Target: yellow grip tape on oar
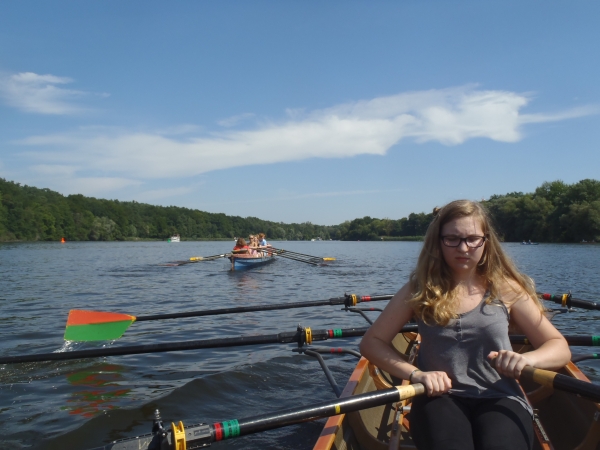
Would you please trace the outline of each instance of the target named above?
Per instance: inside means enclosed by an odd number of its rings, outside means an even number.
[[[568,294],[563,294],[562,297],[561,301],[561,305],[562,307],[566,307],[568,298]]]
[[[325,258],[321,258],[325,261],[334,261],[337,259],[333,257],[323,257]]]
[[[203,257],[199,256],[201,257],[192,257],[188,259],[191,261],[198,261],[203,260]]]
[[[536,383],[541,385],[553,388],[554,386],[554,379],[557,374],[556,372],[539,369],[534,368],[530,366],[525,366],[522,371],[522,375],[530,379]]]
[[[312,342],[312,331],[310,327],[306,327],[305,330],[305,338],[306,344],[310,345]]]
[[[184,426],[181,420],[177,426],[175,423],[171,423],[171,428],[173,440],[173,450],[186,450],[186,442],[185,431]]]
[[[404,400],[425,393],[425,389],[424,385],[420,383],[405,385],[399,386],[395,386],[399,393],[399,400]]]
[[[340,414],[341,410],[340,406],[341,405],[337,404],[336,403],[335,408],[336,415]]]

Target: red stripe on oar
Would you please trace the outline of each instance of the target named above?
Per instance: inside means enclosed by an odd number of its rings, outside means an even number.
[[[550,300],[552,299],[552,295],[548,293],[544,293],[543,295],[542,293],[542,298],[546,300]]]
[[[66,326],[75,325],[84,325],[102,323],[122,321],[135,321],[135,316],[118,313],[105,312],[101,312],[82,310],[70,310]]]
[[[334,334],[333,336],[333,330],[327,330],[328,336],[331,338],[333,338]]]
[[[363,296],[362,298],[361,296],[361,301],[366,302],[370,301],[371,300],[371,296]]]
[[[223,436],[223,429],[220,423],[214,423],[213,425],[215,433],[215,441],[219,441],[222,440]]]

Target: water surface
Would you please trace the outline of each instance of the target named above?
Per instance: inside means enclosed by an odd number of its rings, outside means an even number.
[[[262,304],[320,300],[352,293],[370,295],[394,293],[406,280],[415,263],[422,244],[410,242],[321,242],[280,242],[275,245],[305,254],[337,257],[335,264],[316,267],[282,258],[264,267],[243,272],[228,272],[229,263],[225,259],[169,268],[160,263],[223,253],[231,249],[230,242],[109,242],[0,244],[0,352],[2,356],[50,352],[65,348],[62,337],[69,309],[89,309],[141,315]],[[183,420],[187,424],[230,420],[335,398],[316,360],[292,352],[293,344],[148,354],[58,362],[0,365],[0,442],[18,449],[85,449],[106,444],[111,440],[149,433],[154,409],[159,408],[166,422]],[[339,306],[322,307],[134,323],[124,337],[113,343],[77,344],[69,348],[91,348],[104,345],[122,346],[295,331],[298,324],[316,329],[363,327],[367,323],[358,315],[342,311]],[[537,245],[504,244],[506,249],[522,270],[534,278],[540,290],[554,293],[572,290],[575,297],[597,301],[600,290],[600,245]],[[321,430],[322,422],[298,425],[212,445],[224,449],[245,448],[310,449]],[[556,317],[555,325],[566,334],[598,334],[599,313],[580,310]],[[353,356],[327,357],[327,362],[342,387],[357,361]],[[600,382],[598,361],[579,364],[593,381]],[[359,339],[328,341],[322,344],[356,348]],[[590,349],[573,348],[573,353],[590,353]]]

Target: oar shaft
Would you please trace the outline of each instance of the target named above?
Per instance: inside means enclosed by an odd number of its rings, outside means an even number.
[[[279,252],[285,252],[283,253],[293,254],[306,257],[312,258],[323,259],[321,258],[310,255],[300,253],[288,250],[283,249],[279,249],[272,247],[271,248]]]
[[[183,265],[196,263],[206,261],[211,261],[222,258],[230,256],[230,255],[231,254],[227,253],[226,254],[214,255],[203,257],[202,256],[194,257],[189,258],[189,260],[181,261],[176,261],[166,265],[172,265],[179,266]]]
[[[285,249],[275,249],[278,251],[283,252],[288,254],[301,256],[308,257],[312,258],[316,256],[312,255],[309,255],[292,251]]]
[[[68,352],[25,355],[16,356],[0,357],[0,364],[65,360],[125,355],[163,352],[240,346],[259,345],[296,342],[301,345],[308,342],[305,329],[300,329],[293,332],[285,332],[277,334],[252,336],[243,336],[232,338],[210,339],[157,344],[103,348]],[[312,341],[318,341],[336,338],[356,337],[364,335],[368,327],[363,328],[312,330]],[[408,324],[400,332],[417,332],[417,324]]]
[[[264,336],[253,336],[234,338],[214,339],[191,341],[184,341],[169,343],[116,347],[74,351],[70,352],[37,354],[29,355],[6,357],[0,358],[0,364],[13,363],[66,360],[126,355],[198,349],[237,346],[278,343],[277,335],[266,335]]]
[[[281,253],[277,253],[277,255],[286,258],[295,259],[301,261],[311,261],[317,264],[321,263],[323,262],[323,258],[313,257],[306,257],[293,254],[288,254],[287,252],[283,252]]]
[[[261,305],[227,308],[223,308],[211,310],[192,311],[177,313],[151,315],[135,317],[137,322],[146,321],[168,319],[196,317],[250,312],[274,310],[279,310],[319,306],[340,305],[344,305],[348,301],[348,297],[339,297],[325,300],[312,301],[306,302],[299,302],[269,305]],[[356,296],[357,303],[373,301],[387,300],[391,299],[394,295],[381,295],[379,296]]]
[[[571,361],[572,362],[576,364],[578,362],[590,359],[600,359],[600,354],[596,353],[592,353],[590,354],[585,354],[572,356]]]
[[[309,256],[297,255],[299,254],[292,253],[282,250],[278,252],[274,252],[275,254],[283,257],[294,258],[300,260],[313,261],[318,262],[322,262],[323,258],[319,257]]]
[[[564,335],[564,337],[570,346],[600,346],[600,336],[588,335]],[[512,344],[530,345],[530,343],[526,336],[522,335],[510,335],[509,337]]]
[[[541,385],[568,392],[580,395],[596,402],[600,402],[600,386],[564,375],[554,372],[541,369],[537,369],[527,365],[523,370],[521,377],[527,379],[531,380]]]
[[[272,413],[240,419],[236,419],[210,424],[200,424],[186,427],[180,432],[185,433],[186,447],[191,448],[200,448],[215,442],[269,430],[326,417],[343,414],[396,402],[422,394],[426,391],[422,384],[412,384],[374,391],[324,402],[313,405],[279,411]],[[148,448],[151,442],[162,448],[168,447],[166,441],[161,447],[160,436],[145,435],[112,443],[92,450],[130,450],[134,448]],[[165,438],[173,448],[174,437],[171,431]]]
[[[0,358],[0,364],[26,362],[32,362],[86,358],[105,356],[173,351],[248,345],[298,342],[298,332],[290,332],[288,333],[280,333],[276,335],[252,336],[233,338],[215,339],[135,346],[117,347],[77,351],[62,353],[52,353],[32,355],[6,357]],[[324,340],[336,337],[343,337],[362,336],[367,328],[359,328],[357,329],[317,330],[312,331],[313,340]],[[568,344],[572,346],[600,346],[600,336],[587,336],[565,335]],[[529,340],[523,335],[510,335],[510,340],[512,344],[530,345]],[[416,325],[406,325],[402,331],[417,331]],[[369,301],[377,300],[380,298],[370,298]]]
[[[196,262],[210,260],[217,259],[229,256],[230,254],[231,253],[228,253],[224,254],[214,255],[203,257],[201,256],[189,258],[189,262]]]
[[[425,390],[423,384],[413,384],[365,393],[354,396],[337,399],[312,406],[285,410],[274,413],[256,416],[236,421],[239,427],[239,436],[265,431],[294,424],[326,417],[353,412],[395,402],[423,394]],[[213,432],[218,428],[218,423],[211,426]]]
[[[288,259],[306,263],[313,265],[319,265],[319,262],[302,259],[298,258],[288,255],[277,253],[277,256],[280,257]]]

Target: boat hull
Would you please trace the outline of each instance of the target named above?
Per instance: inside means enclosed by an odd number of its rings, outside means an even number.
[[[265,255],[261,256],[247,255],[244,254],[240,255],[232,255],[228,258],[231,263],[231,270],[246,270],[252,268],[259,267],[271,263],[276,259],[275,255]]]
[[[522,387],[537,414],[537,420],[533,422],[536,438],[534,442],[534,449],[576,450],[600,450],[600,405],[572,394],[539,386],[532,382],[523,382]],[[329,418],[313,450],[359,450],[412,449],[416,448],[410,436],[410,416],[395,412],[394,405],[388,405],[339,416]],[[365,358],[361,358],[342,393],[342,397],[368,392],[387,387],[381,383],[398,384],[406,384],[406,381],[396,380],[370,365]],[[398,338],[393,342],[397,349],[408,359],[412,341],[417,337],[414,333],[407,333],[400,342]],[[589,381],[574,363],[570,363],[558,372],[580,380]],[[514,349],[520,352],[529,351],[529,346],[519,346]],[[410,402],[405,401],[401,405],[409,406]]]

